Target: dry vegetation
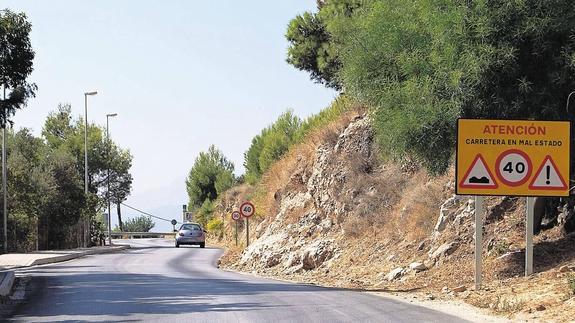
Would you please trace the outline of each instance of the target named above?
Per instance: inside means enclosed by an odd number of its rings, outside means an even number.
[[[483,270],[484,288],[478,292],[473,290],[474,275],[473,258],[473,220],[467,217],[459,225],[450,225],[438,238],[432,236],[442,203],[453,194],[453,169],[443,176],[431,177],[411,163],[381,163],[347,156],[345,160],[349,181],[329,187],[346,207],[345,216],[336,219],[330,236],[338,241],[341,251],[336,259],[318,269],[287,274],[277,267],[258,269],[260,275],[337,287],[415,294],[423,297],[462,301],[516,319],[568,321],[575,317],[575,276],[570,270],[575,271],[575,235],[565,236],[556,228],[541,232],[535,239],[535,274],[529,278],[523,277],[524,255],[524,198],[488,198],[486,202],[488,212],[484,220]],[[217,212],[225,221],[225,236],[219,243],[229,249],[221,260],[222,266],[242,270],[237,264],[245,245],[245,227],[240,224],[240,246],[236,247],[233,233],[234,227],[229,215],[243,200],[250,199],[255,202],[258,211],[249,224],[253,239],[259,236],[272,221],[282,221],[282,225],[296,224],[313,205],[308,204],[291,210],[283,219],[276,219],[283,196],[308,191],[306,184],[319,147],[326,143],[333,146],[344,128],[364,111],[354,111],[343,116],[340,120],[310,136],[307,141],[290,149],[287,155],[273,166],[258,187],[242,186],[234,189],[218,202]],[[423,262],[430,268],[421,272],[411,271],[398,280],[389,282],[383,278],[392,269],[408,266],[412,262]],[[428,252],[434,246],[451,241],[456,242],[458,247],[453,253],[435,262],[429,262]],[[451,292],[454,288],[463,285],[467,289],[462,292]],[[337,161],[328,167],[338,169]]]

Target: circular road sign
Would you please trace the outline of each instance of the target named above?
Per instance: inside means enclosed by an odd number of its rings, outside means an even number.
[[[240,211],[241,215],[247,218],[251,217],[255,212],[255,208],[253,204],[249,202],[244,202],[240,207]]]
[[[241,217],[241,216],[240,212],[236,211],[232,212],[231,216],[234,221],[236,221],[240,219]]]
[[[171,219],[171,223],[172,225],[176,225],[177,224],[177,220],[173,219],[172,221]]]
[[[528,155],[523,151],[515,149],[510,149],[500,154],[496,161],[496,173],[500,180],[505,184],[513,187],[523,185],[529,178],[532,171],[532,163]]]

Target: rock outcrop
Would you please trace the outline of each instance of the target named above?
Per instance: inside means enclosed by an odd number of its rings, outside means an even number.
[[[349,184],[354,182],[356,174],[370,172],[375,165],[375,159],[373,155],[373,132],[368,117],[360,116],[355,119],[339,134],[334,142],[327,142],[317,147],[313,161],[307,164],[302,162],[290,177],[290,186],[276,192],[273,197],[278,203],[278,212],[261,223],[256,230],[257,239],[242,254],[239,265],[247,269],[254,270],[276,267],[281,268],[284,273],[314,270],[326,266],[329,261],[337,256],[340,252],[336,238],[344,232],[341,223],[349,213],[362,208],[370,208],[371,201],[356,198],[360,196],[373,196],[377,193],[374,187],[354,187]],[[293,219],[294,214],[298,214],[297,223],[286,224],[285,218]]]

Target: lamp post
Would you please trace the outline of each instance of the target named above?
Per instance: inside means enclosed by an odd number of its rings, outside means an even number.
[[[6,128],[7,124],[5,124],[2,130],[2,179],[3,201],[3,243],[4,253],[8,253],[7,242],[7,219],[8,215],[7,202],[7,172],[6,149]],[[3,100],[6,100],[6,85],[3,85]]]
[[[87,142],[87,129],[88,125],[87,118],[87,98],[88,96],[92,96],[97,94],[97,91],[93,91],[91,92],[86,92],[84,93],[85,99],[85,127],[84,131],[85,147],[85,157],[85,195],[89,194],[88,193],[88,155],[87,151],[88,147]]]
[[[569,103],[571,95],[575,93],[575,91],[571,92],[570,92],[567,99],[566,108],[566,113],[568,113],[569,109]]]
[[[97,93],[96,91],[92,91],[90,92],[86,92],[84,93],[85,99],[85,124],[84,135],[85,143],[84,148],[85,152],[84,156],[85,162],[85,196],[87,200],[88,194],[88,155],[87,151],[88,147],[87,142],[87,129],[88,125],[87,118],[87,97],[90,96],[96,95]],[[84,247],[88,246],[87,245],[87,238],[89,234],[88,229],[89,231],[89,222],[88,225],[85,221],[84,226]]]
[[[111,247],[112,243],[111,238],[111,218],[110,195],[110,166],[108,166],[107,173],[107,196],[108,218],[107,220],[108,224],[108,243]],[[106,137],[108,146],[107,148],[108,160],[110,157],[110,142],[111,144],[109,133],[109,117],[113,117],[117,116],[117,112],[112,114],[106,114]],[[110,162],[109,159],[108,162]]]

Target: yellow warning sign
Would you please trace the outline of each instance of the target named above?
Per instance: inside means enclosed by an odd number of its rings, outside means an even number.
[[[571,126],[569,121],[491,120],[480,119],[459,119],[457,127],[456,182],[456,194],[465,195],[547,196],[569,196],[570,135]]]

